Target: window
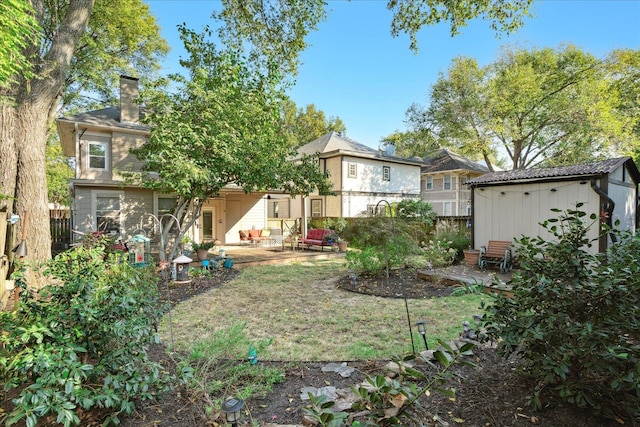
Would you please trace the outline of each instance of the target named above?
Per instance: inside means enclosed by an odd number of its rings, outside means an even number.
[[[451,175],[447,174],[445,175],[444,176],[444,190],[450,190],[451,188]]]
[[[348,178],[357,178],[357,164],[355,163],[348,163]]]
[[[426,190],[432,190],[433,188],[433,177],[429,175],[429,176],[426,177],[425,182],[425,186]]]
[[[176,198],[172,196],[158,196],[157,201],[157,215],[161,222],[163,227],[171,222],[172,218],[168,215],[174,213],[176,205]],[[174,220],[170,232],[171,234],[177,234],[179,230],[178,224]]]
[[[433,190],[433,178],[430,174],[425,180],[425,188],[428,190]]]
[[[451,202],[444,202],[444,206],[443,213],[444,216],[451,216]]]
[[[384,205],[368,205],[367,208],[367,215],[370,216],[382,216],[386,213]]]
[[[468,176],[464,175],[463,175],[459,177],[460,181],[460,188],[465,188],[466,183],[468,179]]]
[[[96,169],[107,170],[108,160],[108,143],[92,141],[88,143],[88,168],[92,169]]]
[[[314,217],[321,217],[322,215],[322,200],[320,199],[313,199],[315,200],[311,200],[311,216]]]
[[[390,181],[390,167],[388,166],[383,166],[383,181]]]
[[[97,195],[95,207],[96,227],[97,230],[110,234],[120,234],[120,217],[121,211],[120,200],[120,196],[116,194],[112,195]]]

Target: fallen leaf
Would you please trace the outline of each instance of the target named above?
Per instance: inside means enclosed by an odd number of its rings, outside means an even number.
[[[404,394],[400,393],[396,395],[391,399],[391,403],[397,408],[401,408],[404,404],[407,399],[407,398]]]
[[[453,418],[453,421],[457,423],[464,423],[465,421],[464,419],[458,418]]]
[[[537,417],[533,416],[532,415],[530,419],[531,423],[536,424],[540,421],[539,420]]]

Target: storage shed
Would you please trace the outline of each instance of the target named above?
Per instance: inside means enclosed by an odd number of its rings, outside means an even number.
[[[599,216],[600,224],[592,227],[589,232],[589,238],[597,239],[603,223],[613,224],[620,220],[619,229],[637,230],[638,226],[638,185],[640,181],[640,172],[631,157],[621,157],[588,164],[546,168],[538,168],[488,173],[467,182],[471,190],[472,216],[472,247],[479,248],[491,240],[512,240],[523,235],[530,236],[552,237],[539,224],[545,220],[560,216],[552,208],[563,210],[575,209],[577,203],[585,203],[580,209],[587,213],[586,219],[593,213]],[[594,252],[604,252],[610,240],[603,236],[590,249]]]

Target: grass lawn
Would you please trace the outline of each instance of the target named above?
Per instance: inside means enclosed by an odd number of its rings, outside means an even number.
[[[391,355],[411,352],[411,342],[403,299],[391,299],[357,294],[335,288],[334,282],[348,273],[343,260],[326,260],[303,264],[258,266],[244,268],[237,279],[176,306],[170,316],[165,316],[160,329],[163,341],[169,345],[173,342],[177,351],[191,352],[198,343],[213,340],[215,333],[241,323],[245,323],[244,334],[251,340],[272,340],[272,344],[261,351],[259,358],[263,360],[349,360],[388,359]],[[413,325],[417,320],[426,320],[430,349],[437,338],[448,340],[460,335],[463,320],[472,321],[472,315],[482,313],[479,307],[484,295],[472,294],[463,296],[428,299],[409,299],[409,309]],[[414,326],[414,339],[417,352],[425,348],[422,339]]]

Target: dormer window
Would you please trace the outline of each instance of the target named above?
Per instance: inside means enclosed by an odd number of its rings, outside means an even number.
[[[90,141],[88,144],[88,168],[93,169],[107,170],[108,160],[108,144],[104,142]]]

